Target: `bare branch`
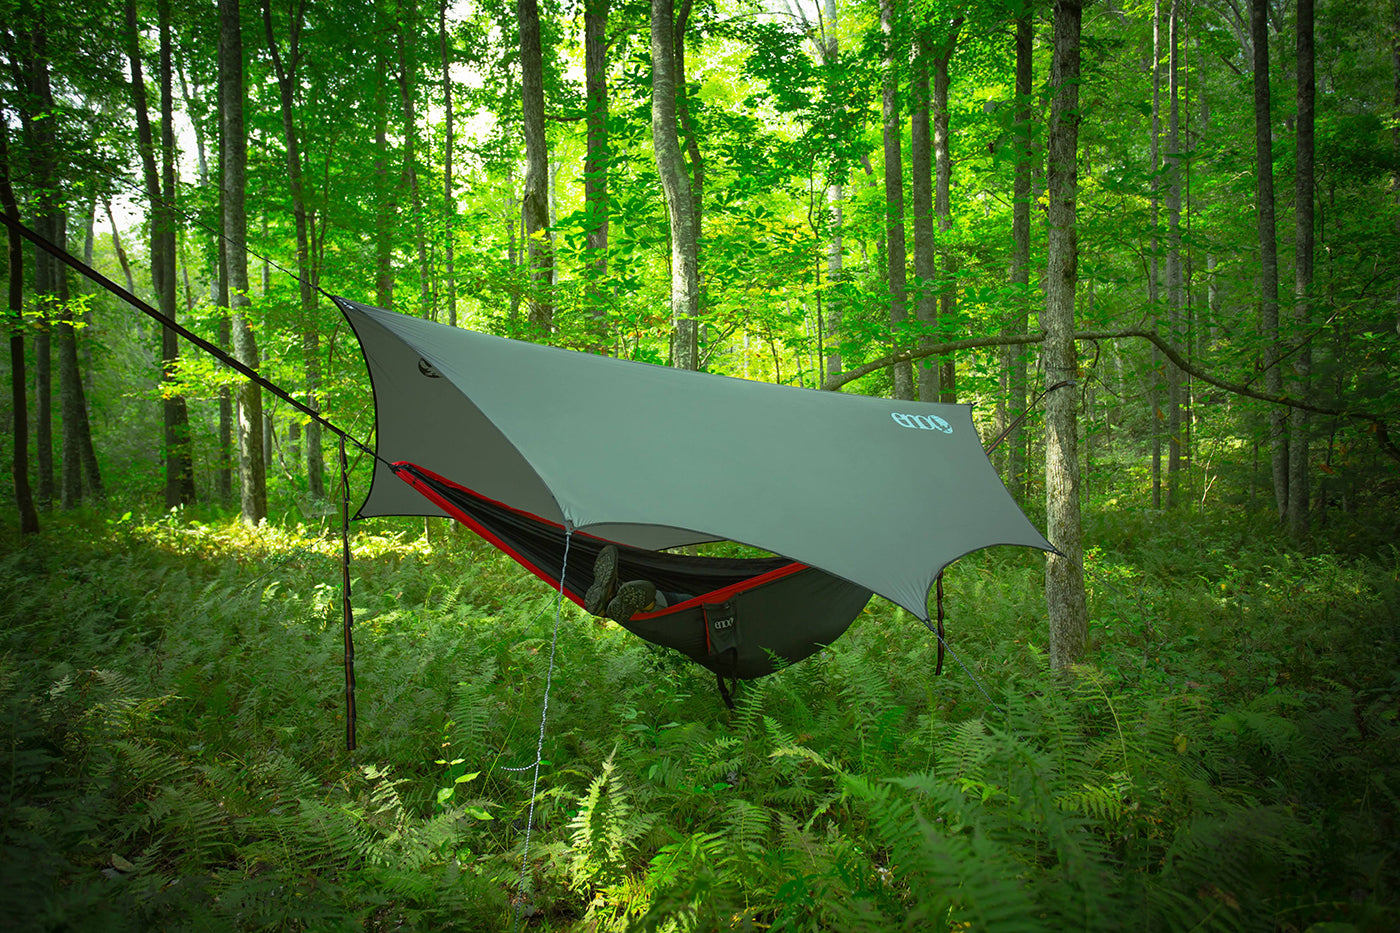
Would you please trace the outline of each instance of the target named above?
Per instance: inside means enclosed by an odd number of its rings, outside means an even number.
[[[1230,382],[1212,375],[1187,360],[1183,354],[1158,334],[1148,330],[1129,330],[1077,333],[1074,338],[1079,341],[1094,340],[1143,339],[1156,346],[1173,363],[1183,371],[1212,386],[1236,395],[1328,416],[1361,420],[1372,424],[1378,444],[1388,456],[1400,462],[1400,448],[1390,437],[1385,416],[1347,407],[1337,408],[1315,404],[1281,395],[1274,396],[1242,384]],[[850,370],[830,376],[823,382],[821,389],[835,390],[861,377],[898,363],[975,348],[1035,344],[1045,341],[1045,334],[1021,334],[979,337],[912,348],[888,355]]]

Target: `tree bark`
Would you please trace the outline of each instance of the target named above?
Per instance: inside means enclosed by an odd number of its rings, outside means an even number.
[[[826,196],[830,231],[827,249],[827,293],[824,324],[828,348],[824,362],[823,379],[838,374],[843,368],[840,340],[843,324],[843,301],[839,292],[843,274],[844,235],[843,231],[844,219],[843,215],[844,185],[838,182],[827,185]],[[828,38],[824,46],[825,64],[834,66],[839,57],[838,16],[835,0],[824,0],[825,20]]]
[[[309,219],[300,146],[295,120],[295,100],[301,54],[299,42],[303,26],[305,5],[295,1],[289,13],[287,55],[284,61],[275,33],[270,0],[263,0],[262,10],[268,48],[278,86],[285,151],[285,161],[293,210],[301,317],[302,345],[304,359],[305,401],[309,408],[319,411],[318,391],[320,382],[319,339],[316,284],[318,275],[311,256],[309,227],[315,220]],[[309,494],[315,498],[324,498],[324,459],[319,422],[312,419],[306,424],[306,463]]]
[[[1015,292],[1016,312],[1006,331],[1012,333],[1024,332],[1029,328],[1030,293],[1030,231],[1033,160],[1031,125],[1033,117],[1032,93],[1033,37],[1031,4],[1026,0],[1016,21],[1016,136],[1017,156],[1013,194],[1013,249],[1010,265],[1010,282]],[[1004,354],[1003,364],[1006,374],[1006,410],[1004,421],[1014,422],[1026,410],[1027,366],[1025,354],[1021,349],[1008,348]],[[1011,430],[1005,441],[1007,486],[1017,498],[1024,492],[1026,465],[1026,434],[1019,425]]]
[[[1310,325],[1314,264],[1314,175],[1315,137],[1314,0],[1297,0],[1297,99],[1295,201],[1296,216],[1295,239],[1295,279],[1293,316],[1297,343],[1294,347],[1290,395],[1303,400],[1308,399],[1312,366],[1311,347],[1307,336]],[[1289,533],[1296,539],[1309,531],[1309,416],[1307,410],[1295,408],[1290,413],[1290,435],[1287,522]]]
[[[176,313],[175,228],[171,212],[174,194],[173,99],[169,70],[170,63],[169,4],[164,0],[158,5],[161,41],[160,58],[161,133],[159,163],[157,159],[157,145],[150,119],[140,54],[138,21],[135,0],[128,0],[126,7],[126,45],[131,74],[132,101],[137,123],[137,147],[142,163],[150,211],[150,265],[158,310],[165,319],[174,322]],[[178,339],[174,332],[162,326],[160,336],[162,351],[163,458],[165,474],[165,501],[168,509],[194,499],[192,456],[189,450],[189,425],[184,400],[165,384],[173,382],[178,364]]]
[[[158,226],[162,273],[158,286],[159,309],[164,317],[173,324],[177,314],[177,295],[175,150],[171,0],[158,0],[161,127],[161,209],[153,214],[153,226]],[[164,392],[164,436],[166,451],[166,483],[165,494],[167,509],[194,502],[196,495],[189,419],[185,398],[169,389],[176,382],[179,363],[179,337],[173,330],[163,327],[161,332]]]
[[[234,456],[233,446],[234,400],[229,386],[223,384],[219,391],[218,414],[218,440],[220,457],[215,476],[215,496],[221,504],[231,503]],[[215,236],[217,265],[214,298],[214,305],[221,309],[218,320],[218,346],[227,351],[232,351],[232,326],[229,297],[228,243],[222,234],[226,209],[226,198],[221,180],[218,195],[220,234]],[[216,51],[217,73],[214,81],[217,112],[218,150],[221,161],[226,148],[224,115],[226,111],[222,76],[225,69],[225,50],[221,35]]]
[[[29,151],[29,166],[37,196],[34,223],[36,232],[53,240],[54,217],[58,212],[56,171],[57,136],[56,121],[48,118],[54,109],[47,48],[47,31],[41,15],[27,30],[17,33],[15,47],[11,51],[11,65],[19,104],[18,110]],[[37,509],[51,508],[55,494],[52,426],[52,352],[48,306],[54,289],[54,260],[40,251],[35,260],[35,281],[37,328],[34,338],[36,485]]]
[[[1178,0],[1172,0],[1168,14],[1168,128],[1166,162],[1167,178],[1166,204],[1168,219],[1166,270],[1168,293],[1168,327],[1172,341],[1180,345],[1183,333],[1184,300],[1181,252],[1182,174],[1181,170],[1179,26],[1180,16]],[[1182,373],[1173,363],[1166,364],[1167,387],[1167,426],[1168,448],[1165,505],[1168,509],[1176,508],[1182,465]]]
[[[549,227],[548,194],[548,153],[544,121],[543,71],[539,14],[537,0],[518,0],[517,5],[520,33],[523,133],[525,141],[525,169],[522,207],[533,286],[529,304],[528,323],[533,337],[545,338],[552,330],[554,309],[552,299],[553,261],[553,245]]]
[[[248,294],[246,192],[247,143],[244,125],[243,55],[238,0],[220,0],[222,58],[223,150],[224,237],[227,244],[230,307],[233,312],[233,342],[236,359],[253,369],[259,366],[258,346],[245,311],[250,305]],[[263,440],[261,388],[248,379],[238,389],[237,433],[242,521],[255,527],[267,517],[267,506]]]
[[[23,313],[23,245],[19,234],[11,228],[8,234],[8,304],[10,344],[12,429],[12,475],[16,504],[19,512],[21,534],[33,534],[39,531],[38,516],[29,479],[28,445],[29,439]],[[10,161],[7,124],[0,113],[0,207],[12,221],[18,222],[20,218],[18,204],[10,180]]]
[[[61,428],[60,505],[66,509],[76,508],[83,500],[85,490],[98,500],[103,496],[103,489],[93,450],[87,408],[78,354],[77,337],[71,308],[67,267],[57,265],[55,280],[58,313],[55,328],[58,340],[60,412],[62,421]],[[61,211],[57,216],[55,243],[66,246],[66,217]]]
[[[394,268],[393,257],[395,230],[396,203],[389,180],[388,103],[387,87],[388,65],[381,44],[376,43],[377,78],[373,102],[375,142],[374,159],[375,231],[376,304],[383,309],[394,309]]]
[[[1281,396],[1283,391],[1278,299],[1279,281],[1272,156],[1272,135],[1268,43],[1268,0],[1251,0],[1251,31],[1253,50],[1253,80],[1255,129],[1257,226],[1260,251],[1260,299],[1259,314],[1264,345],[1263,360],[1265,392],[1273,397]],[[1288,444],[1286,426],[1288,415],[1284,410],[1274,407],[1269,410],[1267,427],[1276,510],[1281,521],[1286,517],[1288,494]]]
[[[1081,0],[1056,0],[1054,18],[1054,44],[1050,85],[1053,91],[1048,144],[1048,208],[1049,238],[1047,260],[1045,367],[1049,383],[1078,379],[1075,339],[1074,302],[1077,277],[1077,135],[1079,120],[1080,36],[1082,13]],[[1077,394],[1072,391],[1050,392],[1046,409],[1046,479],[1048,539],[1059,551],[1046,556],[1046,594],[1050,633],[1050,664],[1060,670],[1080,660],[1087,643],[1087,601],[1084,583],[1076,402]]]
[[[455,121],[450,47],[446,15],[448,0],[441,0],[439,7],[439,29],[442,63],[442,81],[445,117],[444,164],[444,265],[448,320],[449,326],[457,327],[457,316],[455,270],[455,247],[456,207],[453,168],[455,141]]]
[[[685,37],[693,0],[682,0],[676,15],[674,35],[674,66],[678,128],[678,137],[683,138],[683,151],[689,163],[689,180],[696,242],[697,318],[703,316],[706,302],[705,279],[701,263],[703,244],[703,222],[705,179],[705,163],[699,147],[699,134],[690,113],[686,72]],[[697,345],[699,340],[699,325],[697,320]]]
[[[1150,208],[1151,233],[1149,244],[1147,295],[1151,315],[1160,314],[1160,241],[1158,235],[1161,201],[1159,172],[1161,165],[1161,31],[1160,0],[1153,0],[1151,137],[1150,144],[1151,159]],[[1163,503],[1162,445],[1161,423],[1162,419],[1161,379],[1162,361],[1154,345],[1149,372],[1151,382],[1149,396],[1151,443],[1151,468],[1152,508],[1161,510]]]
[[[897,0],[880,0],[880,21],[884,44],[882,93],[885,206],[885,226],[891,345],[897,349],[902,340],[908,315],[906,287],[906,255],[903,194],[902,131],[898,85],[900,68],[896,51],[895,21]],[[913,367],[906,362],[896,362],[893,368],[894,398],[914,399]]]
[[[607,343],[607,296],[604,284],[608,273],[609,205],[608,171],[610,162],[608,128],[607,50],[606,31],[610,0],[585,0],[585,66],[587,149],[584,166],[585,210],[587,230],[588,280],[585,296],[586,307],[601,351]]]
[[[104,203],[111,230],[113,248],[124,276],[128,291],[135,294],[135,284],[129,260],[121,239],[114,217],[109,197]]]
[[[418,260],[420,288],[420,312],[425,318],[436,319],[432,299],[432,275],[428,259],[421,196],[417,171],[416,62],[414,51],[417,23],[416,0],[407,0],[407,10],[403,5],[403,0],[399,0],[397,31],[399,65],[398,78],[403,123],[404,151],[403,181],[407,191]]]
[[[950,202],[951,186],[951,149],[949,127],[950,64],[959,36],[962,18],[958,17],[951,25],[949,32],[941,47],[933,53],[933,138],[935,169],[935,198],[934,209],[940,231],[947,237],[953,226]],[[957,296],[955,281],[957,269],[957,256],[945,243],[942,255],[945,285],[939,292],[938,319],[946,324],[954,320]],[[945,403],[956,403],[956,362],[950,356],[939,363],[939,400]]]
[[[934,236],[933,173],[933,136],[930,117],[930,80],[928,62],[933,53],[927,32],[921,30],[917,37],[911,72],[911,92],[913,100],[910,134],[910,184],[914,249],[915,295],[916,316],[921,326],[920,346],[930,346],[934,341],[938,321],[937,264]],[[916,383],[919,401],[937,402],[939,398],[939,377],[938,362],[918,367]]]
[[[699,368],[698,328],[699,316],[698,243],[693,198],[680,145],[676,113],[675,22],[673,0],[651,0],[650,43],[653,69],[651,103],[653,148],[667,206],[671,246],[671,275],[670,300],[673,331],[672,361],[676,368],[694,370]]]

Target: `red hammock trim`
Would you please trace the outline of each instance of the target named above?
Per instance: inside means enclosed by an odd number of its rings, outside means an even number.
[[[494,546],[509,556],[527,570],[556,590],[561,589],[572,602],[583,607],[583,597],[569,588],[546,570],[535,564],[504,540],[436,491],[412,472],[417,472],[477,500],[506,510],[531,521],[564,530],[563,525],[485,496],[409,461],[399,461],[392,464],[395,475]],[[692,598],[653,612],[634,614],[632,620],[646,620],[663,617],[672,613],[710,603],[723,602],[743,592],[806,569],[807,565],[794,562],[743,581]],[[618,543],[584,532],[573,533],[609,543]]]

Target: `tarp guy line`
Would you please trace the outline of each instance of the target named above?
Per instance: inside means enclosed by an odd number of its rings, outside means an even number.
[[[348,471],[345,455],[346,440],[378,460],[378,453],[327,420],[323,416],[218,347],[170,319],[130,292],[52,242],[0,211],[0,218],[12,233],[18,234],[160,323],[260,386],[298,409],[338,436],[342,476],[342,607],[345,653],[345,684],[347,731],[347,751],[355,751],[356,714],[353,640],[352,636],[353,614],[349,568],[350,552],[348,536]]]

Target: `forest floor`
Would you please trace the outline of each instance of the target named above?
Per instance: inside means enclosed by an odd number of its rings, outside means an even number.
[[[346,753],[337,536],[178,514],[146,519],[95,513],[46,516],[43,535],[21,541],[6,514],[0,552],[0,913],[23,930],[407,930],[577,929],[1382,930],[1400,925],[1400,549],[1339,530],[1326,552],[1286,548],[1271,528],[1222,515],[1118,513],[1088,518],[1091,649],[1084,665],[1066,676],[1047,670],[1040,555],[1001,549],[969,556],[948,571],[949,640],[957,656],[934,678],[935,641],[914,618],[877,598],[837,644],[772,676],[740,686],[735,712],[726,711],[709,673],[564,603],[528,860],[522,868],[541,706],[558,600],[545,586],[472,537],[406,520],[366,522],[353,537],[359,750]]]

